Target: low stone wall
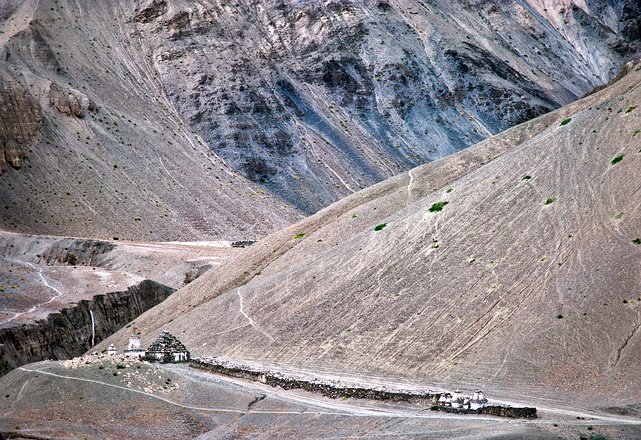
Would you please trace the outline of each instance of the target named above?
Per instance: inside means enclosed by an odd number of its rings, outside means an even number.
[[[199,357],[191,360],[189,366],[220,374],[258,382],[287,390],[292,389],[300,389],[311,392],[318,393],[330,398],[355,398],[388,401],[409,401],[421,403],[427,406],[431,404],[431,409],[448,412],[467,414],[483,414],[501,417],[518,418],[536,418],[536,408],[522,408],[499,406],[487,406],[481,410],[459,409],[435,404],[443,393],[428,390],[406,389],[389,387],[361,386],[323,379],[306,377],[277,371],[273,371],[266,368],[242,365],[228,360],[212,357]]]
[[[499,417],[516,418],[526,418],[530,419],[537,418],[537,409],[534,407],[515,407],[491,405],[485,406],[484,408],[477,410],[457,408],[447,406],[435,405],[430,408],[436,411],[441,411],[450,413],[465,414],[478,414],[495,416]]]

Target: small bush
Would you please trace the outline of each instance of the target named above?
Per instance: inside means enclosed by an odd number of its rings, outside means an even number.
[[[104,366],[102,365],[101,364],[98,368],[102,370],[103,368],[104,370]]]
[[[625,113],[629,113],[633,111],[633,110],[637,108],[637,106],[629,106],[627,110],[626,109]]]
[[[431,411],[435,411],[439,410],[439,409],[438,405],[431,405],[430,408]]]
[[[526,181],[531,179],[531,176],[530,175],[526,175],[521,178],[523,179],[521,180]]]
[[[121,364],[117,364],[116,367],[118,369],[125,369],[126,367],[125,365]]]
[[[563,315],[562,314],[558,314],[557,317],[557,319],[563,319]]]
[[[449,203],[446,201],[440,201],[435,203],[429,208],[429,212],[439,212]]]
[[[555,199],[553,198],[547,198],[545,202],[544,201],[544,205],[549,205],[555,202]]]
[[[632,243],[637,244],[641,244],[641,238],[637,238],[633,240],[632,239]]]
[[[387,225],[386,223],[382,223],[384,224],[380,224],[374,227],[374,231],[379,231],[384,229]]]
[[[572,120],[572,118],[567,118],[563,120],[562,120],[560,124],[560,126],[563,126],[569,124]]]
[[[304,234],[306,233],[302,232],[297,234],[294,236],[294,239],[301,239],[306,235]]]
[[[619,155],[618,155],[612,159],[611,164],[614,165],[622,161],[625,155],[621,154]]]

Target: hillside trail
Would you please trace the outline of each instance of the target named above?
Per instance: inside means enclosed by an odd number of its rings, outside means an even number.
[[[8,323],[15,320],[21,316],[32,313],[40,308],[45,306],[51,303],[64,295],[62,291],[50,284],[48,280],[44,277],[43,273],[43,269],[41,266],[37,266],[31,263],[16,259],[5,257],[7,259],[15,262],[21,265],[24,265],[29,267],[35,271],[40,279],[42,285],[43,285],[48,289],[53,291],[54,295],[48,300],[42,303],[39,303],[33,306],[27,311],[23,312],[14,313],[13,317],[3,321],[0,321],[0,325],[3,324]]]
[[[556,416],[573,419],[564,422],[580,425],[587,424],[612,424],[641,425],[641,420],[597,414],[580,409],[573,409],[546,405],[537,407],[539,418],[531,420],[518,420],[487,416],[480,416],[435,412],[425,408],[394,403],[394,405],[371,402],[363,399],[351,399],[347,401],[339,401],[307,392],[285,391],[266,385],[198,370],[184,365],[160,364],[160,367],[185,379],[213,389],[231,386],[249,394],[248,398],[253,397],[252,393],[259,392],[279,401],[306,407],[300,410],[280,410],[256,409],[254,405],[249,405],[245,408],[238,408],[222,406],[216,407],[206,407],[187,404],[151,393],[97,380],[55,373],[38,368],[17,367],[17,369],[27,373],[40,374],[60,379],[90,383],[144,396],[164,402],[168,404],[189,410],[218,413],[233,413],[241,415],[256,414],[336,416],[355,417],[375,417],[395,419],[455,419],[494,423],[548,424],[552,420],[550,416]],[[492,399],[492,403],[515,406],[524,403]]]

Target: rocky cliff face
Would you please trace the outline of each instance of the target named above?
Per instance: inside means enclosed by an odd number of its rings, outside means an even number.
[[[609,80],[618,72],[627,58],[639,51],[639,2],[518,0],[509,2],[489,1],[423,1],[419,0],[298,2],[244,0],[239,2],[208,0],[197,3],[154,1],[135,11],[131,23],[159,74],[166,94],[187,122],[201,134],[211,148],[244,176],[264,186],[308,214],[345,195],[414,166],[453,153],[491,135],[570,102]]]
[[[161,302],[174,292],[174,289],[149,280],[145,281],[124,291],[95,296],[91,301],[82,300],[76,306],[63,309],[57,313],[50,314],[47,319],[34,323],[0,329],[0,375],[5,374],[18,366],[37,361],[48,359],[68,359],[83,353],[133,320],[142,313]]]
[[[20,168],[29,148],[40,129],[42,122],[42,115],[40,106],[29,91],[16,82],[10,81],[3,81],[0,76],[0,175],[6,170],[8,164],[16,169]]]

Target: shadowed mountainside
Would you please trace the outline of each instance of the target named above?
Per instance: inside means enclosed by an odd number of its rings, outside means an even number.
[[[258,237],[282,227],[301,217],[297,211],[237,174],[209,149],[183,121],[164,94],[158,74],[142,53],[139,39],[125,30],[123,20],[127,15],[116,1],[88,3],[25,0],[18,5],[4,5],[12,14],[0,17],[0,168],[1,227],[30,233],[143,240],[208,239],[220,238],[235,239]]]
[[[261,237],[360,189],[425,162],[451,154],[490,135],[569,102],[609,80],[638,49],[639,9],[637,2],[522,0],[507,2],[460,0],[456,2],[407,0],[348,2],[219,1],[113,0],[86,3],[67,0],[23,0],[0,4],[0,166],[1,226],[20,232],[144,240],[240,239]]]
[[[138,11],[131,24],[158,73],[168,97],[187,123],[199,133],[210,147],[236,170],[309,214],[355,191],[426,162],[446,156],[490,136],[570,102],[609,81],[639,49],[641,13],[638,1],[564,1],[522,0],[508,2],[459,0],[455,1],[394,0],[309,2],[305,1],[174,1],[154,0]]]
[[[417,168],[350,196],[295,225],[270,236],[184,288],[136,321],[148,336],[166,327],[190,347],[194,355],[211,355],[304,369],[349,374],[373,374],[421,382],[485,388],[510,395],[546,397],[586,405],[620,405],[641,402],[641,380],[631,373],[641,351],[638,276],[641,239],[639,152],[641,87],[641,67],[630,65],[626,76],[608,88],[550,114],[517,127],[455,155]],[[126,335],[121,332],[107,342],[125,343]]]

